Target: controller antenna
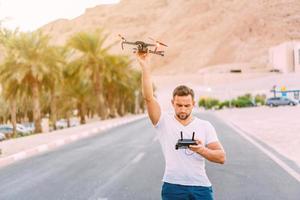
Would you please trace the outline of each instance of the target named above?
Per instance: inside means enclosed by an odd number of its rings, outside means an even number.
[[[182,131],[180,132],[181,136],[181,140],[183,140],[183,135]]]

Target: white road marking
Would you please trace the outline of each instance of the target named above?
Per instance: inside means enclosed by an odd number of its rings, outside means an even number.
[[[18,160],[24,159],[26,156],[26,152],[23,151],[14,155],[13,156],[13,157],[15,161]]]
[[[66,143],[65,142],[62,138],[61,140],[54,141],[56,142],[54,143],[58,146],[60,146]]]
[[[156,142],[158,140],[158,136],[157,135],[153,138],[152,142]]]
[[[38,151],[41,152],[47,151],[49,149],[47,144],[43,144],[45,145],[41,145],[37,147]]]
[[[77,135],[73,135],[70,137],[72,141],[75,141],[79,139]]]
[[[261,145],[246,134],[243,132],[246,132],[242,130],[233,123],[231,122],[230,122],[226,124],[228,124],[233,128],[242,136],[247,140],[257,147],[259,149],[269,157],[275,162],[283,169],[293,177],[299,182],[300,182],[300,174],[290,167],[276,156],[271,152],[262,146]]]
[[[132,163],[136,163],[140,161],[145,154],[146,153],[142,152],[138,154],[131,162]]]
[[[93,133],[97,133],[98,131],[98,129],[97,128],[93,128],[91,132]]]
[[[89,132],[85,131],[80,134],[84,137],[87,137],[89,134]]]

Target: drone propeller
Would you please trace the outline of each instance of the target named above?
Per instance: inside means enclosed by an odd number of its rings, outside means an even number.
[[[146,43],[142,41],[136,41],[134,42],[128,41],[120,34],[117,35],[121,38],[122,42],[121,43],[122,50],[124,49],[123,45],[126,44],[132,45],[136,45],[135,49],[134,47],[133,49],[133,53],[139,52],[140,53],[149,53],[156,54],[162,56],[164,56],[164,51],[157,51],[158,47],[161,45],[167,47],[168,47],[167,45],[162,43],[162,42],[155,40],[154,39],[149,37],[151,40],[155,41],[155,44],[147,43]],[[150,47],[155,47],[155,49],[153,50],[147,48]]]
[[[168,47],[167,45],[161,42],[154,39],[150,37],[148,38],[154,41],[158,44],[163,46]]]
[[[162,56],[164,56],[164,51],[159,51],[153,50],[155,51],[149,50],[149,53],[156,54]]]
[[[126,39],[120,34],[117,35],[124,41],[126,41]]]

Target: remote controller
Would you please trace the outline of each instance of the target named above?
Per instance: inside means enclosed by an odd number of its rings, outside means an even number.
[[[194,136],[195,132],[193,132],[193,134],[192,139],[183,139],[183,135],[181,130],[181,139],[179,139],[175,146],[176,151],[177,150],[180,149],[184,149],[188,148],[189,145],[197,145],[196,141],[194,140]]]

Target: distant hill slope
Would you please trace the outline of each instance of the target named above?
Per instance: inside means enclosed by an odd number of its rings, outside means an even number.
[[[121,33],[129,39],[136,40],[147,40],[148,36],[153,37],[168,44],[165,58],[155,57],[154,62],[155,67],[154,72],[161,74],[178,74],[182,72],[194,73],[207,66],[231,63],[242,63],[260,68],[266,67],[268,56],[268,48],[288,40],[300,40],[300,0],[212,0],[208,1],[204,0],[149,0],[145,1],[133,0],[121,0],[120,4],[112,5],[103,5],[88,9],[84,14],[72,20],[65,20],[61,19],[48,24],[41,28],[52,36],[55,43],[62,44],[69,36],[78,31],[87,30],[104,27],[107,31],[111,33],[109,41],[114,41],[118,39],[116,34]],[[122,52],[119,46],[115,46],[112,51],[118,53],[131,54],[130,49]]]

